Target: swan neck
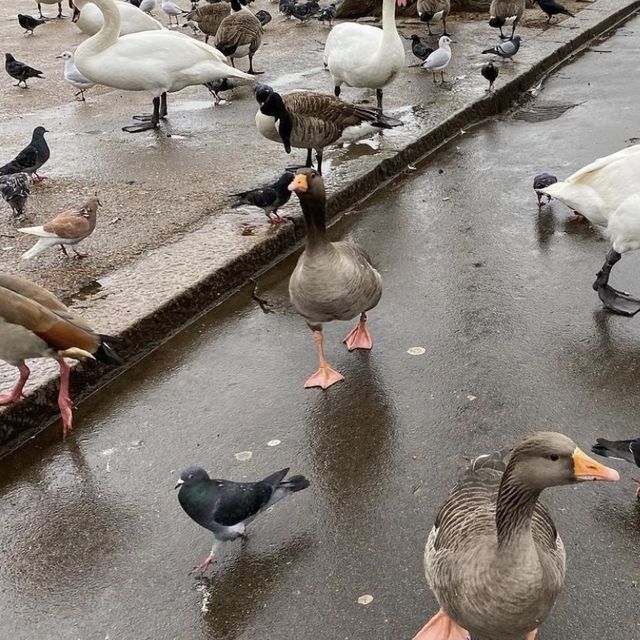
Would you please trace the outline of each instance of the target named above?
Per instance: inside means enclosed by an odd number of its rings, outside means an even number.
[[[113,0],[92,0],[95,5],[99,8],[103,16],[103,24],[101,29],[84,43],[80,47],[96,52],[102,51],[113,45],[118,39],[120,31],[121,20],[119,11],[117,6]]]
[[[382,27],[385,38],[392,37],[397,34],[397,31],[395,19],[395,12],[396,0],[383,0],[382,13]]]

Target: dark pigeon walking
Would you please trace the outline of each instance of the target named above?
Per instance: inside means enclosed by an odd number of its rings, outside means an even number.
[[[489,86],[486,92],[493,92],[494,84],[499,74],[499,70],[492,61],[483,65],[481,69],[481,73],[484,78],[489,81]]]
[[[27,88],[26,80],[30,78],[44,78],[41,71],[35,69],[15,59],[13,55],[9,53],[5,53],[5,70],[9,75],[18,81],[17,85],[13,86],[20,86],[21,83],[24,83],[24,87]]]
[[[318,20],[323,23],[328,22],[329,26],[332,27],[332,22],[336,17],[337,11],[335,2],[330,4],[330,5],[322,9],[317,17]]]
[[[27,173],[17,173],[13,174],[0,176],[0,194],[2,198],[11,208],[14,216],[18,217],[22,215],[24,211],[24,207],[30,193],[30,182]]]
[[[13,174],[22,172],[34,176],[34,181],[40,181],[45,178],[40,176],[36,173],[44,163],[46,163],[50,156],[50,150],[45,139],[44,134],[48,132],[44,127],[40,126],[34,129],[31,141],[14,159],[0,168],[0,176]]]
[[[576,16],[562,5],[554,0],[533,0],[537,2],[540,8],[547,16],[547,23],[550,23],[552,17],[557,15],[562,14],[572,17]]]
[[[542,198],[546,195],[547,199],[547,204],[551,201],[552,197],[547,194],[542,193],[540,190],[545,188],[557,182],[557,177],[547,173],[543,173],[538,175],[534,177],[533,187],[536,193],[538,200],[538,208],[541,209],[543,205]]]
[[[612,441],[601,438],[597,438],[597,444],[592,447],[592,452],[598,455],[608,458],[624,460],[639,467],[640,467],[640,437],[630,440]],[[640,500],[640,480],[633,479],[637,486],[637,496]]]
[[[521,42],[521,38],[519,35],[515,35],[510,39],[504,42],[499,43],[495,47],[488,49],[482,51],[482,54],[492,54],[497,55],[502,58],[512,60],[513,56],[515,56],[519,49]]]
[[[288,171],[283,173],[277,181],[272,184],[256,189],[234,194],[233,195],[239,199],[231,207],[236,208],[246,205],[262,208],[269,221],[273,224],[284,222],[284,219],[279,216],[277,212],[279,208],[285,205],[289,200],[291,196],[291,192],[288,188],[294,178],[294,174]]]
[[[411,47],[413,55],[424,62],[428,57],[434,50],[432,47],[428,46],[426,39],[422,38],[416,34],[412,34],[410,38],[412,43]]]
[[[25,34],[29,33],[33,36],[34,29],[39,26],[43,24],[48,20],[44,19],[38,19],[33,17],[29,15],[22,14],[18,14],[17,16],[20,26],[25,30]]]
[[[287,481],[288,468],[279,471],[258,482],[252,483],[241,483],[220,479],[211,479],[205,470],[194,465],[183,471],[175,488],[180,488],[178,495],[179,502],[186,514],[198,524],[214,533],[214,541],[210,553],[206,559],[191,571],[204,572],[215,559],[215,553],[222,543],[246,537],[246,527],[261,513],[280,500],[309,486],[309,481],[302,475],[291,476]]]
[[[290,15],[298,20],[300,24],[305,24],[308,20],[319,12],[320,8],[318,2],[315,0],[310,0],[303,4],[294,4],[290,9]]]

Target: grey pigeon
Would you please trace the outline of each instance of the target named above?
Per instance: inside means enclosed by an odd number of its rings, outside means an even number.
[[[281,13],[290,19],[292,14],[292,9],[295,4],[295,0],[279,0],[279,13]]]
[[[33,17],[29,15],[22,14],[18,14],[17,16],[19,24],[25,30],[25,34],[28,33],[33,34],[35,28],[43,24],[48,20],[44,19],[38,19]]]
[[[640,438],[636,438],[631,440],[613,441],[607,440],[603,438],[597,438],[597,444],[592,447],[592,452],[598,455],[608,458],[624,460],[639,467],[640,467]],[[638,499],[640,497],[640,481],[634,480],[638,487],[637,492]]]
[[[335,18],[337,13],[336,4],[332,2],[330,5],[322,9],[317,17],[320,22],[328,22],[329,26],[332,27],[332,22]]]
[[[493,54],[505,59],[512,59],[519,50],[521,42],[521,38],[519,35],[515,35],[510,39],[498,44],[494,47],[489,49],[483,50],[481,54]]]
[[[290,469],[286,468],[254,483],[240,483],[219,479],[211,479],[205,470],[194,465],[183,471],[175,488],[179,488],[178,497],[179,502],[186,514],[198,524],[214,533],[214,542],[208,557],[191,571],[204,572],[215,559],[215,554],[220,545],[226,542],[246,537],[246,528],[258,515],[283,498],[308,487],[310,483],[304,476],[296,475],[284,480]]]
[[[26,64],[16,60],[12,54],[6,52],[5,57],[5,70],[9,75],[18,81],[16,86],[20,86],[21,83],[24,83],[24,87],[27,88],[26,80],[33,77],[44,78],[41,71],[35,69]]]
[[[262,28],[272,20],[272,16],[271,15],[268,11],[265,10],[261,10],[255,13],[255,17],[260,21]]]
[[[262,209],[271,223],[280,223],[284,221],[277,213],[278,209],[286,204],[289,200],[291,196],[291,192],[288,188],[294,178],[293,172],[286,171],[272,184],[264,186],[260,188],[248,191],[234,194],[238,199],[232,206],[232,208],[237,208],[244,205],[254,206]]]
[[[543,205],[542,200],[542,196],[546,195],[547,199],[547,204],[551,201],[552,197],[539,191],[557,182],[557,177],[547,173],[543,173],[538,175],[534,177],[533,187],[536,193],[538,200],[538,206],[540,210]]]
[[[559,14],[563,14],[572,17],[576,16],[568,10],[562,5],[554,0],[534,0],[535,3],[537,1],[540,8],[543,12],[547,14],[547,23],[550,23],[552,17]]]
[[[298,20],[300,24],[305,24],[310,18],[318,13],[320,9],[318,2],[315,0],[310,0],[303,4],[294,4],[290,9],[290,15]]]
[[[27,173],[18,173],[14,174],[0,176],[0,194],[3,199],[11,208],[14,216],[21,216],[24,211],[24,207],[30,193],[30,181]]]
[[[247,86],[253,82],[244,78],[228,77],[226,78],[219,79],[205,83],[205,85],[214,98],[214,106],[219,105],[222,99],[219,93],[223,91],[231,91],[236,88],[242,86]],[[225,100],[229,102],[230,98]]]
[[[412,52],[414,56],[423,61],[425,61],[428,57],[434,50],[432,47],[430,47],[425,39],[416,34],[412,34],[410,38],[412,43]]]
[[[50,156],[50,151],[44,136],[48,132],[43,126],[37,126],[33,132],[31,142],[23,149],[19,153],[14,159],[0,168],[0,176],[23,172],[34,176],[34,180],[40,181],[44,178],[38,176],[37,172],[44,163],[46,163]]]
[[[481,74],[485,79],[489,81],[489,86],[486,92],[492,92],[494,84],[499,74],[499,70],[492,61],[484,64],[481,69]]]

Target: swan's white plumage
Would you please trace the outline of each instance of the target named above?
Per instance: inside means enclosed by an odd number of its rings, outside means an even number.
[[[124,35],[144,31],[163,29],[163,25],[158,21],[137,7],[127,2],[116,0],[116,4],[121,17],[120,35]],[[80,31],[90,36],[96,34],[101,29],[103,21],[102,13],[96,5],[88,0],[74,0],[74,3],[81,12],[76,24]]]
[[[615,211],[611,214],[606,231],[606,234],[612,242],[613,249],[621,254],[631,251],[636,250],[640,248],[640,193],[635,193],[625,199]]]

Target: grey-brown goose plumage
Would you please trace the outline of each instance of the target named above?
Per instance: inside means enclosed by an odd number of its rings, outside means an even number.
[[[231,0],[232,13],[223,19],[217,30],[214,40],[215,47],[231,60],[232,66],[235,66],[234,59],[249,56],[249,74],[260,73],[253,70],[253,57],[261,45],[263,30],[261,23],[249,9],[240,4],[240,0]]]
[[[443,33],[440,35],[451,35],[447,32],[446,25],[446,20],[450,13],[451,6],[450,4],[450,0],[418,0],[417,5],[417,12],[422,22],[426,22],[429,35],[432,35],[430,22],[435,19],[443,21]]]
[[[334,320],[349,320],[360,315],[359,323],[346,337],[344,341],[350,351],[354,349],[371,349],[372,341],[366,326],[366,312],[378,305],[382,292],[382,280],[366,253],[353,242],[330,242],[326,232],[326,195],[322,176],[313,169],[305,168],[299,170],[289,188],[298,195],[304,216],[306,228],[306,246],[289,280],[289,293],[292,304],[305,319],[313,332],[319,359],[319,369],[305,382],[305,387],[319,386],[324,389],[343,379],[342,375],[331,368],[324,353],[323,344],[322,324]]]
[[[490,7],[490,25],[500,29],[500,34],[501,38],[506,38],[503,33],[502,29],[507,19],[514,18],[511,37],[512,39],[515,32],[516,27],[523,15],[525,10],[526,0],[492,0]]]
[[[231,14],[231,5],[227,2],[218,2],[214,4],[207,4],[197,8],[187,15],[187,19],[194,21],[205,35],[205,43],[207,43],[210,37],[215,37],[220,26],[223,20]]]
[[[256,87],[256,99],[260,106],[255,119],[257,130],[266,138],[283,144],[286,152],[290,153],[292,147],[307,149],[306,167],[312,166],[312,150],[316,150],[318,165],[318,172],[322,173],[322,157],[324,148],[342,141],[361,137],[378,129],[390,128],[401,125],[400,121],[384,115],[379,109],[347,103],[331,95],[309,91],[296,91],[283,95],[276,92],[268,85],[261,84]]]
[[[547,618],[563,585],[565,570],[565,550],[549,512],[538,500],[541,491],[548,487],[566,485],[588,480],[619,480],[617,472],[600,464],[583,453],[572,440],[561,434],[544,432],[531,435],[515,448],[507,463],[505,452],[481,456],[472,462],[440,510],[427,542],[424,559],[426,578],[442,609],[418,634],[413,640],[468,640],[471,634],[477,640],[533,640],[539,625]]]

